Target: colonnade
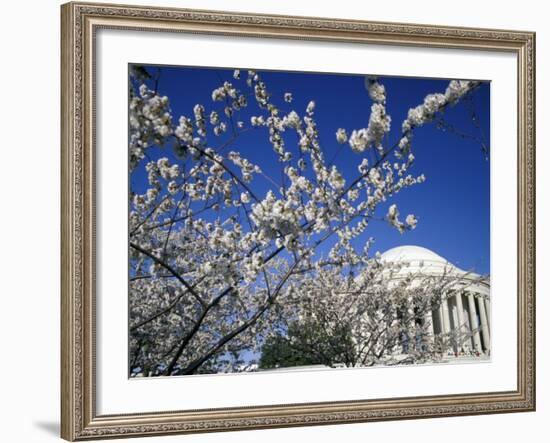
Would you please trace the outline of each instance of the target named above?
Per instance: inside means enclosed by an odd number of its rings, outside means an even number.
[[[438,310],[427,313],[425,320],[432,335],[443,333],[456,338],[452,345],[452,351],[456,352],[465,351],[475,351],[479,353],[490,353],[491,346],[490,327],[491,320],[490,315],[491,310],[489,297],[481,294],[465,291],[454,291],[444,296]]]

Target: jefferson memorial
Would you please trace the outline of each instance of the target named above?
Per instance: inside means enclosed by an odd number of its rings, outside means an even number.
[[[459,343],[454,343],[449,350],[449,355],[489,356],[491,348],[490,326],[491,324],[490,285],[489,279],[472,272],[467,272],[455,266],[442,257],[430,250],[419,246],[401,246],[390,249],[381,255],[381,260],[389,264],[396,264],[400,268],[391,278],[399,279],[411,274],[429,276],[454,276],[459,278],[460,283],[450,287],[443,296],[442,301],[438,309],[431,311],[424,320],[432,335],[443,334],[455,334],[465,338]]]

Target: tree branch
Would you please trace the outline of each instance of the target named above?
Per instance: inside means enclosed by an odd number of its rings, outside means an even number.
[[[147,256],[171,273],[179,282],[183,284],[186,288],[199,302],[202,306],[206,306],[205,302],[195,290],[193,286],[188,283],[168,264],[162,259],[157,257],[149,251],[146,250],[134,243],[130,242],[130,247]]]

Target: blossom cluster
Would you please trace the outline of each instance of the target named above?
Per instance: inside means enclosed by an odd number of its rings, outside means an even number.
[[[353,151],[358,152],[362,152],[366,149],[372,146],[380,150],[383,150],[381,143],[385,135],[390,132],[391,122],[391,117],[387,114],[385,105],[386,99],[385,88],[375,79],[366,77],[366,83],[369,95],[374,102],[371,108],[368,127],[354,130],[349,137],[349,144]],[[342,134],[337,133],[338,142],[344,138]]]
[[[398,143],[400,152],[405,154],[410,151],[412,139],[412,131],[415,127],[419,127],[432,120],[438,112],[442,112],[447,106],[455,104],[463,97],[470,92],[481,83],[476,81],[452,80],[446,89],[445,93],[436,93],[427,95],[424,99],[423,103],[413,108],[409,109],[407,117],[402,124],[402,135]]]
[[[164,139],[172,133],[172,117],[169,105],[169,100],[167,96],[162,96],[148,88],[145,84],[141,84],[138,93],[132,93],[129,106],[130,142],[130,168],[134,169],[137,165],[144,157],[145,150],[154,144],[162,144]]]

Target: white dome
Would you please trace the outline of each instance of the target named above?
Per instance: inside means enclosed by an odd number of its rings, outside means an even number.
[[[453,273],[466,274],[466,272],[450,263],[445,259],[429,249],[423,247],[410,245],[396,247],[391,249],[380,255],[383,262],[405,265],[398,274],[405,274],[417,272],[421,272],[425,274],[434,274]]]
[[[489,278],[482,278],[477,273],[464,271],[429,249],[418,246],[408,245],[392,248],[381,254],[380,261],[398,265],[398,271],[392,271],[392,278],[397,280],[417,273],[428,276],[440,276],[447,275],[462,276],[473,284],[468,289],[488,297],[490,296],[490,282]]]
[[[438,262],[446,264],[447,260],[430,250],[424,247],[409,245],[392,248],[385,252],[381,256],[384,261],[398,263],[396,262],[427,261]]]

